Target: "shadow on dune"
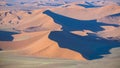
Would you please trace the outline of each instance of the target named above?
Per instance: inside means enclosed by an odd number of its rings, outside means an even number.
[[[88,5],[80,4],[76,4],[85,8],[97,8],[101,6]]]
[[[1,47],[0,50],[1,51],[2,51]]]
[[[119,17],[120,15],[120,13],[116,13],[118,14],[109,15],[112,17]]]
[[[2,31],[0,31],[0,41],[12,41],[13,39],[12,35],[17,34],[19,33],[14,32]]]
[[[92,4],[88,2],[84,2],[87,4],[77,4],[77,5],[87,8],[97,8],[102,6],[97,6]]]
[[[59,45],[59,46],[63,48],[67,48],[78,52],[84,56],[82,57],[84,57],[89,60],[91,60],[100,58],[104,57],[102,55],[106,54],[110,54],[109,50],[116,47],[120,47],[120,42],[116,41],[112,41],[108,40],[95,36],[91,34],[88,34],[88,36],[80,36],[70,33],[70,31],[77,31],[86,30],[90,30],[94,32],[96,32],[104,30],[104,29],[100,27],[102,26],[116,26],[118,25],[111,24],[97,23],[96,20],[85,21],[79,20],[74,19],[60,15],[52,12],[48,10],[44,12],[44,14],[48,14],[47,15],[52,17],[54,19],[55,23],[62,25],[62,27],[63,31],[54,31],[50,33],[49,38],[52,40],[56,41]]]
[[[72,31],[85,30],[89,30],[95,32],[101,31],[104,30],[101,26],[116,26],[116,27],[120,25],[112,24],[99,23],[95,21],[97,20],[86,20],[88,21],[84,20],[79,20],[67,17],[54,13],[48,10],[44,12],[44,14],[48,14],[47,15],[52,17],[54,19],[55,23],[62,25],[63,32],[64,31]]]

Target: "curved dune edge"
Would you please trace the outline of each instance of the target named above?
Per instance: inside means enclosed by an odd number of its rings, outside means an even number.
[[[5,52],[12,53],[18,55],[30,56],[39,57],[54,58],[60,58],[67,59],[82,60],[87,60],[83,57],[82,56],[82,55],[74,51],[68,49],[62,48],[60,48],[56,42],[49,39],[48,36],[50,32],[51,31],[42,31],[38,32],[26,33],[24,34],[31,34],[28,36],[34,35],[34,36],[28,39],[20,41],[4,42],[0,42],[1,46],[0,44],[0,48],[2,48],[4,53],[5,50]],[[25,35],[21,34],[23,35],[20,34],[18,34],[17,37],[20,35],[20,37]],[[21,44],[22,42],[22,46]]]
[[[79,6],[76,5],[70,5],[70,7],[62,8],[63,7],[53,8],[50,10],[58,14],[69,17],[80,20],[92,20],[101,18],[109,15],[116,14],[120,12],[120,6],[116,5],[109,5],[98,8],[81,8],[81,5],[80,7],[79,5],[80,8],[77,7]]]

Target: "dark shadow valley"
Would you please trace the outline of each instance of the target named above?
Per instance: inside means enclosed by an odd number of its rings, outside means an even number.
[[[100,26],[113,26],[117,27],[118,25],[113,24],[109,24],[101,23],[96,22],[96,20],[87,20],[89,21],[81,20],[77,20],[72,18],[66,17],[62,15],[57,14],[51,11],[48,10],[43,13],[46,14],[54,19],[55,23],[62,25],[62,30],[64,31],[52,31],[49,36],[50,39],[56,41],[59,45],[61,48],[65,48],[78,52],[84,56],[82,57],[84,57],[89,60],[97,59],[102,58],[104,57],[101,55],[110,54],[109,50],[116,47],[120,47],[120,42],[117,41],[104,39],[100,37],[96,36],[92,34],[88,34],[87,36],[81,36],[70,33],[70,31],[76,31],[89,30],[95,32],[103,31],[104,29]]]

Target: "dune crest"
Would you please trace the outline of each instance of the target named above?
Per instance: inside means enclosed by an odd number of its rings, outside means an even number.
[[[120,6],[116,5],[109,5],[97,8],[78,8],[78,7],[76,4],[77,7],[74,6],[76,5],[70,5],[73,6],[71,10],[71,8],[60,8],[60,7],[56,9],[52,8],[54,9],[51,9],[51,11],[55,12],[55,13],[63,15],[69,17],[74,18],[80,20],[92,20],[104,17],[109,15],[116,14],[120,12]]]
[[[84,58],[78,53],[74,51],[68,49],[60,48],[57,43],[49,39],[48,36],[50,32],[48,31],[40,31],[42,32],[37,32],[29,33],[14,35],[13,38],[14,36],[14,41],[12,42],[0,42],[1,45],[0,46],[3,50],[9,51],[11,53],[22,55],[30,56],[39,57],[54,58],[63,58],[70,59],[81,60],[85,60],[85,58]],[[17,39],[21,38],[25,38],[25,36],[28,36],[28,38],[24,39],[18,41]],[[22,46],[21,44],[22,42]]]

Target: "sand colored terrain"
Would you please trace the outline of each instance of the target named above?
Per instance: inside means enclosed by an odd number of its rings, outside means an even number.
[[[117,4],[102,6],[104,7],[94,8],[82,8],[81,6],[75,5],[70,4],[68,7],[64,8],[60,8],[60,7],[56,9],[55,7],[55,9],[51,9],[51,11],[57,14],[58,14],[69,17],[79,20],[97,20],[97,22],[101,23],[114,24],[119,25],[119,21],[120,17],[119,18],[120,14],[119,15],[120,11],[120,6],[116,5]],[[114,38],[115,38],[119,39],[120,33],[119,35],[120,31],[119,33],[119,27],[109,26],[100,26],[105,30],[103,31],[98,32],[98,36],[105,38],[109,37]],[[94,33],[94,32],[87,30],[83,31],[72,31],[72,33],[83,36],[86,36],[88,32],[89,33]]]
[[[2,48],[4,50],[11,51],[9,52],[13,51],[11,52],[16,53],[23,55],[26,55],[40,57],[57,58],[61,58],[81,60],[85,60],[80,54],[71,50],[66,49],[62,48],[59,47],[57,43],[49,39],[48,36],[50,32],[50,31],[59,30],[61,29],[61,26],[57,24],[54,23],[53,19],[46,15],[42,13],[42,12],[46,11],[44,9],[42,10],[26,11],[6,11],[1,13],[2,17],[1,19],[2,19],[1,23],[0,27],[1,25],[1,30],[9,31],[13,30],[11,31],[17,31],[21,33],[19,34],[10,35],[12,36],[10,37],[14,39],[11,41],[0,42],[0,48]],[[39,31],[41,32],[38,32]]]
[[[98,35],[104,38],[114,40],[120,40],[120,27],[117,28],[113,27],[102,27],[106,29],[105,31],[98,32]]]
[[[15,34],[10,37],[13,37],[13,40],[11,41],[0,42],[0,47],[4,50],[10,51],[12,53],[24,55],[31,56],[41,57],[54,58],[61,58],[72,59],[81,60],[85,60],[82,55],[77,52],[68,49],[62,48],[61,49],[58,45],[58,43],[48,38],[49,35],[51,31],[61,31],[61,27],[62,28],[60,24],[59,25],[55,23],[53,19],[49,16],[45,14],[42,13],[46,11],[45,9],[40,9],[42,10],[25,11],[13,11],[3,12],[1,13],[3,17],[2,22],[2,24],[0,25],[2,29],[6,29],[11,28],[14,30],[20,31],[22,33],[18,34]],[[110,10],[111,8],[108,8],[111,6],[105,6],[107,7],[89,9],[81,8],[76,8],[80,6],[75,7],[75,4],[74,6],[65,8],[60,8],[52,9],[50,10],[56,13],[57,9],[62,9],[58,11],[60,12],[60,11],[62,12],[57,14],[65,13],[65,15],[63,16],[67,16],[68,13],[70,14],[73,12],[81,10],[80,11],[75,13],[71,15],[73,15],[77,16],[76,13],[77,14],[79,15],[80,12],[86,11],[86,12],[83,13],[86,14],[87,15],[78,16],[81,17],[81,18],[90,19],[94,19],[94,16],[95,18],[95,19],[99,17],[96,17],[93,15],[98,15],[99,14],[103,12],[99,10],[104,10],[102,9],[107,8],[106,11]],[[71,33],[82,36],[87,36],[88,34],[86,33],[94,33],[94,32],[87,30],[83,30],[85,31],[71,31]],[[110,11],[109,13],[105,13],[104,12],[105,16],[109,15],[110,12],[112,14],[120,12],[118,11],[119,6],[115,6],[115,9],[112,5],[111,7],[112,7],[116,10],[114,12]],[[89,18],[86,18],[88,17],[87,14],[85,13],[91,13],[91,10],[93,14],[89,16]],[[106,26],[102,28],[106,29],[106,31],[105,32],[111,28],[111,25],[110,28],[106,28]],[[74,17],[70,15],[69,17],[74,18]],[[96,11],[100,11],[96,13],[94,13]],[[76,16],[75,19],[78,18]],[[7,28],[4,26],[8,26]],[[69,12],[67,12],[68,11],[69,9]],[[72,7],[72,11],[71,9]],[[66,11],[67,13],[66,15]],[[87,16],[85,17],[83,16]],[[85,19],[81,19],[83,20]],[[22,42],[22,46],[21,44]],[[102,15],[101,16],[102,18]]]
[[[0,28],[4,29],[2,28],[6,29],[9,28],[7,29],[13,28],[17,30],[22,30],[30,32],[28,31],[33,30],[33,31],[44,30],[60,30],[60,26],[54,23],[52,19],[53,18],[51,18],[41,12],[45,11],[43,8],[43,10],[39,10],[29,11],[11,11],[1,12],[1,14],[2,18],[0,19],[2,19],[1,22]]]
[[[71,33],[82,36],[87,36],[88,34],[86,33],[92,33],[94,32],[87,30],[83,30],[85,31],[72,31]]]
[[[108,55],[106,55],[104,59],[95,60],[91,61],[80,61],[70,60],[60,59],[56,59],[40,58],[31,57],[19,56],[18,54],[18,56],[11,54],[3,52],[0,53],[0,67],[3,68],[17,68],[15,67],[20,68],[29,68],[27,67],[32,68],[51,68],[49,67],[56,68],[91,68],[89,67],[96,68],[102,68],[100,67],[105,68],[118,68],[120,67],[119,63],[120,61],[119,56],[120,56],[119,52],[120,54],[120,50],[119,48],[115,48],[111,50],[110,50],[112,54]]]
[[[55,58],[61,58],[72,59],[81,60],[85,60],[80,54],[71,50],[66,49],[62,48],[59,47],[57,43],[49,39],[48,40],[48,36],[50,32],[48,31],[41,31],[41,32],[25,33],[12,36],[14,37],[14,40],[11,42],[0,42],[1,45],[0,46],[3,50],[6,50],[11,52],[11,53],[24,55],[40,57]],[[22,46],[21,44],[22,42]]]
[[[119,24],[115,23],[110,23],[102,22],[104,21],[98,19],[101,19],[105,17],[109,17],[110,15],[119,14],[120,12],[120,6],[115,4],[111,5],[109,5],[97,8],[86,8],[83,6],[77,5],[76,3],[72,3],[70,4],[69,4],[53,8],[44,8],[32,10],[16,10],[0,11],[0,47],[1,52],[7,54],[7,53],[17,55],[27,56],[33,57],[56,58],[80,60],[90,60],[104,57],[102,55],[106,54],[110,54],[109,50],[113,48],[118,47],[120,42],[114,42],[114,40],[120,40],[115,38],[120,37],[120,30],[119,32],[120,27]],[[114,38],[112,42],[109,38]],[[1,40],[3,38],[7,38],[3,40]],[[105,49],[104,47],[109,47]]]
[[[101,18],[109,15],[116,14],[120,12],[120,6],[116,5],[108,5],[103,7],[97,8],[77,8],[80,7],[82,7],[77,5],[76,4],[77,7],[75,7],[75,5],[73,5],[68,6],[70,7],[64,8],[59,8],[55,9],[57,8],[51,10],[54,12],[62,15],[69,17],[81,20],[88,20]]]
[[[112,24],[120,24],[120,13],[116,14],[115,14],[103,17],[104,18],[97,19],[98,22],[102,22]]]

